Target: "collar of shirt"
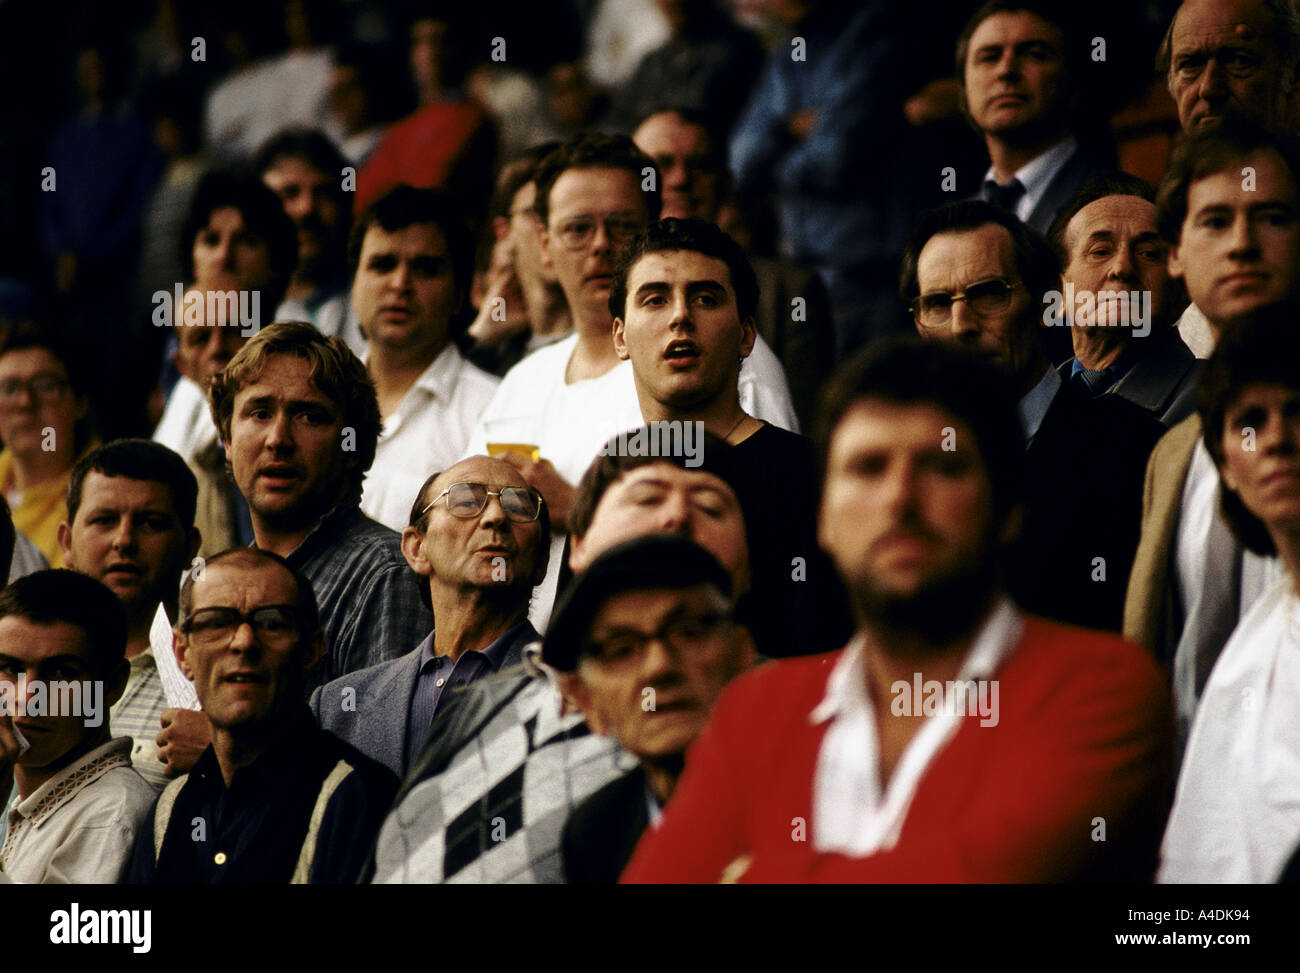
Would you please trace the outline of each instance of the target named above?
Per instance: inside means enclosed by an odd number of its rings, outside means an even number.
[[[818,753],[813,788],[813,841],[815,850],[865,856],[895,846],[914,794],[930,763],[966,717],[955,705],[943,705],[940,713],[927,717],[905,748],[883,793],[880,784],[878,739],[872,703],[867,688],[864,635],[856,637],[845,650],[829,676],[824,697],[809,716],[812,724],[830,721]],[[990,680],[1019,641],[1024,620],[1006,596],[1000,598],[972,642],[954,681]]]
[[[1041,425],[1053,399],[1062,385],[1062,380],[1054,368],[1049,367],[1043,376],[1033,389],[1019,400],[1018,409],[1026,441],[1031,441]]]
[[[131,751],[134,743],[130,737],[117,737],[90,751],[60,771],[25,798],[16,802],[10,811],[9,830],[12,834],[21,819],[27,818],[36,824],[53,813],[83,788],[114,767],[131,767]]]
[[[1025,190],[1016,207],[1016,215],[1022,222],[1026,221],[1043,196],[1052,179],[1078,149],[1078,143],[1074,136],[1069,136],[1032,160],[1015,172],[1013,178],[1018,179]],[[997,182],[991,165],[985,175],[984,180]]]
[[[658,828],[662,816],[662,809],[651,787],[648,775],[643,774],[643,782],[647,813],[647,819],[651,828]]]
[[[1130,355],[1122,354],[1115,362],[1105,368],[1100,370],[1110,377],[1110,388],[1128,373],[1134,364]],[[1070,379],[1086,371],[1091,371],[1081,364],[1076,356],[1070,359]]]
[[[255,801],[264,789],[279,789],[295,779],[307,769],[300,758],[312,736],[321,732],[306,704],[295,706],[291,715],[282,718],[271,732],[270,742],[264,751],[251,763],[236,770],[231,786],[227,790],[213,744],[209,744],[196,762],[190,774],[190,783],[198,781],[198,787],[207,794],[215,794],[227,791],[239,794],[249,794]]]
[[[494,672],[499,670],[503,661],[511,646],[520,638],[529,633],[536,639],[536,632],[526,618],[513,626],[482,650],[472,650],[463,654],[460,659],[473,654],[485,658]],[[450,656],[435,656],[433,652],[434,634],[431,633],[420,645],[419,670],[423,674],[431,664],[436,668],[450,662]]]
[[[384,421],[380,436],[380,441],[396,432],[405,417],[414,411],[421,399],[429,398],[450,400],[465,360],[453,343],[449,341],[446,346],[425,369],[407,391],[393,413]],[[369,353],[363,357],[363,363],[368,365]]]
[[[287,555],[286,560],[295,567],[301,568],[303,564],[319,553],[334,547],[340,538],[363,516],[357,498],[349,498],[340,502],[320,519],[316,525],[300,545]]]

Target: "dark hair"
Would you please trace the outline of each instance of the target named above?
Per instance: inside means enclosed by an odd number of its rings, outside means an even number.
[[[1123,172],[1093,177],[1085,182],[1068,202],[1058,211],[1047,232],[1047,239],[1062,269],[1069,264],[1070,256],[1064,239],[1069,222],[1084,208],[1097,200],[1112,196],[1135,196],[1154,204],[1155,196],[1153,187],[1143,179]]]
[[[125,658],[127,635],[127,617],[121,602],[105,585],[86,575],[67,569],[37,571],[18,579],[0,592],[0,618],[15,616],[39,625],[66,623],[82,630],[89,650],[91,670],[98,676],[106,679]]]
[[[633,266],[646,254],[675,251],[691,251],[723,261],[727,266],[741,321],[755,315],[759,296],[759,285],[750,261],[738,243],[713,223],[693,218],[681,219],[671,217],[656,221],[628,241],[617,260],[610,286],[609,308],[613,316],[621,319],[625,316],[628,277]]]
[[[1230,114],[1212,125],[1202,126],[1177,138],[1157,193],[1157,227],[1162,237],[1173,246],[1178,244],[1187,212],[1190,184],[1210,176],[1239,166],[1246,157],[1257,152],[1272,150],[1278,154],[1289,171],[1293,184],[1300,188],[1300,144],[1293,136],[1274,131],[1252,120]]]
[[[450,197],[439,191],[400,184],[379,197],[362,212],[353,226],[348,243],[348,257],[351,276],[356,277],[365,236],[376,225],[386,232],[392,233],[413,225],[432,224],[438,228],[446,242],[457,291],[463,295],[469,287],[474,254],[473,240],[461,211]]]
[[[239,390],[259,379],[270,356],[278,354],[296,355],[309,363],[311,380],[321,393],[339,408],[344,426],[355,430],[357,463],[353,475],[352,493],[359,498],[365,474],[373,463],[382,423],[374,385],[364,365],[339,337],[324,335],[309,324],[302,322],[276,322],[260,331],[246,342],[221,372],[212,378],[209,391],[210,410],[223,442],[230,443],[234,402]]]
[[[569,533],[582,538],[589,529],[600,501],[610,486],[629,472],[651,464],[666,463],[690,470],[708,473],[724,481],[736,496],[743,513],[747,500],[746,477],[742,467],[735,458],[734,448],[721,438],[707,431],[703,433],[697,465],[692,466],[684,450],[671,450],[665,455],[653,455],[621,448],[621,441],[629,440],[649,427],[643,427],[620,436],[614,437],[605,444],[583,474],[576,488],[569,519]],[[746,524],[747,540],[751,529],[747,519]]]
[[[927,211],[920,216],[913,228],[905,248],[900,271],[899,294],[907,304],[919,294],[918,263],[920,254],[930,239],[942,233],[970,232],[989,224],[1000,226],[1011,236],[1014,267],[1032,298],[1041,305],[1044,294],[1058,288],[1061,268],[1053,251],[1041,235],[1004,210],[980,200],[966,200]]]
[[[676,114],[683,124],[703,131],[708,139],[709,149],[707,156],[710,167],[719,173],[729,177],[725,148],[725,134],[729,128],[726,120],[717,114],[706,109],[687,107],[675,104],[666,104],[643,113],[632,129],[634,134],[648,119],[660,114]]]
[[[564,172],[570,169],[601,168],[621,169],[632,174],[637,184],[643,186],[647,168],[653,172],[652,188],[643,192],[648,220],[657,220],[662,206],[658,172],[653,160],[639,150],[628,136],[597,133],[587,133],[561,145],[546,156],[538,165],[534,178],[537,189],[535,209],[542,224],[547,226],[549,218],[549,195],[555,183]]]
[[[79,397],[89,395],[87,365],[79,349],[64,333],[32,319],[0,323],[0,358],[11,352],[42,348],[62,364],[68,376],[68,384],[73,395]],[[73,425],[74,455],[79,455],[91,438],[93,423],[93,407]]]
[[[74,468],[68,484],[67,520],[70,525],[75,519],[81,504],[84,481],[92,471],[108,477],[120,477],[163,484],[169,489],[173,509],[183,529],[189,530],[194,524],[198,487],[194,474],[180,456],[162,444],[147,439],[134,438],[116,440],[100,447],[81,459]]]
[[[428,477],[417,492],[408,520],[408,525],[423,533],[428,530],[429,512],[425,510],[430,501],[428,496],[436,480],[447,471],[436,471]],[[539,515],[538,519],[541,529],[539,541],[539,556],[544,547],[548,549],[551,538],[551,520],[547,504],[539,491],[534,490],[539,499]],[[417,587],[422,603],[432,611],[432,605],[428,587],[423,578],[417,578]]]
[[[0,493],[0,578],[7,579],[11,571],[16,542],[16,534],[10,509],[6,499]]]
[[[1300,57],[1300,18],[1291,0],[1261,0],[1265,8],[1274,16],[1274,30],[1270,32],[1284,66],[1293,70]],[[1179,10],[1175,10],[1156,53],[1155,67],[1157,72],[1168,77],[1172,70],[1172,34]]]
[[[858,353],[834,375],[824,397],[816,430],[824,484],[831,439],[844,416],[859,402],[871,400],[907,406],[928,405],[947,412],[969,427],[990,479],[995,519],[1000,524],[1020,499],[1025,442],[1018,415],[1016,398],[1001,372],[983,356],[970,349],[945,341],[927,341],[911,334],[880,339]]]
[[[273,278],[269,304],[273,308],[278,304],[297,265],[298,255],[298,235],[295,225],[285,212],[279,198],[255,175],[239,170],[215,170],[203,176],[197,187],[179,238],[181,263],[189,283],[194,281],[193,246],[198,233],[207,226],[213,211],[230,206],[239,211],[249,232],[265,241],[268,249],[268,260]]]
[[[1197,390],[1197,408],[1202,421],[1203,442],[1220,471],[1226,462],[1223,441],[1227,413],[1250,384],[1269,383],[1300,390],[1300,305],[1289,303],[1260,308],[1223,331],[1211,355],[1202,369]],[[1246,549],[1261,555],[1275,555],[1276,547],[1264,523],[1220,480],[1220,509],[1234,534]]]
[[[335,195],[341,200],[346,200],[347,194],[342,188],[342,171],[349,163],[332,141],[322,132],[316,129],[303,127],[292,127],[281,131],[264,142],[256,154],[252,169],[262,177],[282,159],[288,158],[301,160],[332,180],[331,185],[335,187]]]
[[[1025,11],[1056,27],[1062,35],[1062,57],[1070,90],[1077,93],[1088,60],[1087,49],[1082,36],[1075,28],[1075,21],[1059,2],[1047,2],[1043,0],[988,0],[973,13],[966,22],[956,44],[955,55],[955,75],[961,90],[961,101],[965,103],[965,67],[973,34],[984,21],[997,14]]]
[[[196,583],[204,577],[204,572],[223,561],[242,562],[242,566],[249,567],[265,564],[272,564],[283,568],[295,581],[297,598],[296,609],[300,625],[300,637],[309,637],[320,628],[320,617],[318,605],[310,580],[299,570],[278,554],[261,548],[240,546],[226,549],[205,559],[202,571],[190,571],[185,574],[179,593],[177,625],[182,624],[193,611],[193,590]]]
[[[556,141],[548,141],[525,150],[503,165],[498,173],[489,208],[489,216],[508,218],[514,198],[521,188],[533,180],[541,160],[561,145]]]

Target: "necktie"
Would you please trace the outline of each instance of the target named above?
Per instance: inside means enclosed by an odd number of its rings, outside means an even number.
[[[1015,216],[1016,208],[1026,191],[1024,186],[1018,179],[1013,177],[1006,185],[1000,185],[991,179],[984,183],[984,195],[986,200]]]
[[[1090,370],[1085,368],[1075,374],[1074,378],[1076,384],[1081,383],[1088,394],[1094,396],[1099,395],[1109,387],[1114,380],[1108,370]]]

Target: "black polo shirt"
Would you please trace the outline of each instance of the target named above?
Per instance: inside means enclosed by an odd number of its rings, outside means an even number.
[[[155,864],[154,807],[138,834],[126,880],[131,883],[238,884],[287,884],[293,876],[322,785],[341,759],[353,768],[332,793],[320,825],[309,878],[313,884],[354,883],[395,794],[398,780],[385,768],[319,727],[304,705],[294,711],[275,743],[254,762],[238,771],[227,789],[212,745],[201,755],[175,799],[161,850]]]

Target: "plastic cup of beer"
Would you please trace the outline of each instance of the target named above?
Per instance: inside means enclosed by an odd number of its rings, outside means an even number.
[[[526,441],[534,434],[536,422],[533,417],[506,417],[488,420],[485,424],[487,452],[489,456],[496,458],[508,452],[513,452],[527,457],[534,463],[540,460],[540,448],[537,444]]]

